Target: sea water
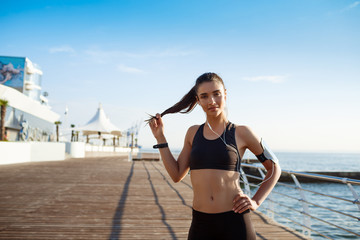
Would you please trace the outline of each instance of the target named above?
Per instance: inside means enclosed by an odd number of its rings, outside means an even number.
[[[310,224],[311,228],[333,239],[360,239],[359,237],[344,230],[338,229],[334,225],[347,229],[360,235],[360,210],[357,205],[352,202],[344,201],[320,195],[305,191],[302,191],[306,201],[319,205],[325,208],[316,207],[310,204],[308,206],[309,214],[315,217],[310,219]],[[301,153],[279,152],[276,154],[279,159],[282,169],[296,171],[339,172],[360,172],[360,153]],[[293,208],[300,212],[304,211],[303,202],[296,199],[301,199],[300,190],[283,186],[278,184],[274,189],[270,197],[277,201],[284,206],[273,204],[274,210],[277,214],[273,215],[275,220],[280,223],[302,232],[304,228],[292,222],[294,221],[306,225],[302,214],[289,209],[288,207]],[[354,201],[355,199],[348,185],[340,183],[326,183],[300,183],[302,188],[327,195]],[[270,201],[265,201],[263,205],[258,210],[270,216],[271,212],[265,209],[271,207]],[[311,238],[316,239],[327,239],[314,231],[311,231]],[[350,215],[357,217],[355,218],[332,212],[324,208],[331,209]],[[352,184],[353,189],[360,196],[360,186]],[[317,218],[324,220],[332,224],[332,225],[327,224],[316,219]],[[280,194],[288,195],[293,198],[290,198]],[[257,189],[252,189],[253,195]],[[295,186],[294,182],[288,184]],[[281,216],[289,218],[287,219]]]
[[[275,152],[280,162],[281,168],[284,170],[298,171],[335,172],[360,172],[360,153],[320,153],[298,152]],[[356,204],[319,195],[309,192],[303,191],[306,201],[318,204],[323,207],[328,208],[360,218],[360,211]],[[311,215],[354,232],[360,234],[360,221],[354,218],[335,213],[325,209],[309,205],[308,207]],[[329,195],[354,201],[355,199],[347,184],[335,183],[301,183],[302,188]],[[299,201],[300,197],[299,189],[285,187],[278,184],[275,187],[273,192],[270,197],[277,200],[280,204],[296,209],[301,212],[303,211],[303,203]],[[274,219],[278,222],[301,232],[304,228],[292,222],[292,220],[304,225],[303,216],[298,212],[290,210],[286,207],[275,204],[273,204],[275,212],[280,214],[290,219],[284,218],[274,214]],[[310,219],[311,228],[333,239],[360,239],[360,238],[349,233],[315,219]],[[258,210],[270,216],[271,212],[265,209],[271,207],[270,201],[265,201]],[[317,240],[325,238],[313,231],[311,231],[311,238]],[[256,157],[250,153],[246,152],[242,159],[253,159]],[[360,186],[352,184],[356,193],[360,196]],[[289,195],[294,198],[286,197],[282,195],[275,193],[275,191],[280,193]],[[175,149],[174,155],[178,155],[180,151]],[[251,191],[252,196],[256,191],[254,187]],[[294,183],[287,183],[294,186]]]
[[[265,201],[258,210],[266,214],[271,216],[272,212],[267,210],[266,207],[271,209],[277,214],[273,214],[275,221],[282,224],[302,232],[304,228],[292,221],[305,225],[309,221],[311,228],[315,230],[311,232],[311,237],[314,239],[326,239],[317,233],[315,231],[334,239],[358,239],[360,238],[344,230],[338,229],[334,225],[347,229],[356,233],[360,234],[360,221],[354,218],[329,211],[329,210],[308,204],[308,213],[315,218],[304,219],[303,215],[298,212],[304,212],[303,202],[296,200],[302,198],[298,189],[289,188],[278,184],[274,189],[269,198],[281,204],[282,205],[273,204],[269,201]],[[356,205],[350,202],[335,199],[305,191],[303,191],[306,201],[334,210],[360,218],[360,211]],[[355,200],[347,185],[335,183],[302,183],[301,185],[303,189],[305,189],[350,200]],[[354,188],[360,195],[360,186],[354,186]],[[320,220],[324,220],[332,224],[326,224]],[[252,189],[251,194],[255,193],[256,189]],[[294,209],[296,210],[289,209],[289,207]],[[283,196],[287,195],[291,197]]]
[[[308,171],[331,172],[360,172],[360,153],[321,153],[299,152],[275,152],[275,154],[279,160],[281,165],[282,169],[294,171]],[[243,158],[248,158],[252,159],[256,158],[252,153],[246,152]]]

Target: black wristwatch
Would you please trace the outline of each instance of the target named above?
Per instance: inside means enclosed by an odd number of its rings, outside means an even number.
[[[162,144],[157,144],[152,147],[155,149],[160,148],[164,148],[168,147],[168,143],[160,143]]]

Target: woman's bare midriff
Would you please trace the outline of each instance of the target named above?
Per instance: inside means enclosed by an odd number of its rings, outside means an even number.
[[[234,171],[221,170],[213,169],[202,169],[198,170],[191,170],[191,180],[193,188],[194,195],[193,202],[193,208],[198,211],[208,213],[219,213],[224,212],[231,211],[233,206],[233,200],[236,195],[237,194],[242,192],[239,183],[239,173]]]

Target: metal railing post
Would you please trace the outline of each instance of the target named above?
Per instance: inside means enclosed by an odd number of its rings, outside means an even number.
[[[342,206],[327,206],[327,202],[316,202],[316,199],[312,199],[311,202],[305,199],[305,192],[330,199],[334,199],[342,201],[344,203],[357,205],[357,206],[360,211],[360,202],[359,193],[354,185],[356,186],[360,186],[360,179],[342,178],[334,176],[325,175],[314,173],[283,170],[281,171],[290,175],[295,183],[295,185],[288,183],[280,182],[276,183],[282,187],[290,188],[298,192],[297,196],[292,196],[292,192],[283,192],[282,188],[271,192],[272,196],[268,200],[263,212],[270,216],[269,212],[271,212],[273,216],[277,216],[301,227],[302,228],[301,232],[309,237],[312,237],[309,235],[320,236],[329,239],[337,239],[336,236],[339,236],[337,230],[346,232],[352,236],[360,237],[360,233],[357,229],[350,229],[336,219],[317,216],[316,211],[320,209],[326,210],[338,215],[351,218],[360,223],[360,217],[353,215],[360,212],[356,211],[351,211],[351,213],[343,210]],[[312,189],[303,188],[297,178],[298,176],[307,178],[316,181],[316,180],[346,184],[352,193],[353,197],[337,196],[316,191]],[[259,187],[260,184],[252,181],[253,178],[257,181],[261,181],[264,179],[266,170],[264,167],[243,163],[241,171],[242,175],[240,181],[244,183],[247,194],[250,187]],[[300,222],[282,214],[283,210],[279,209],[274,210],[278,205],[287,209],[286,213],[292,214],[295,213],[301,214],[302,218]],[[292,205],[286,204],[282,197],[295,200],[302,203],[302,208],[298,209]],[[244,175],[244,167],[258,170],[261,176],[249,174]],[[335,228],[335,232],[331,231],[325,230],[327,234],[321,232],[320,227],[326,227]],[[314,219],[316,224],[309,222]],[[279,198],[276,196],[278,195],[282,196]],[[327,224],[323,226],[320,224]],[[347,237],[350,235],[343,235]]]
[[[357,193],[350,183],[347,182],[347,178],[343,178],[342,181],[345,185],[346,183],[352,193],[353,196],[355,200],[353,202],[356,206],[357,204],[357,206],[360,212],[360,202],[359,204],[360,199],[359,195]]]
[[[291,174],[291,176],[296,185],[300,195],[304,214],[302,214],[303,218],[303,225],[307,227],[303,227],[303,231],[302,229],[303,234],[310,237],[311,235],[311,231],[308,229],[311,229],[311,220],[309,216],[308,215],[310,214],[308,206],[304,201],[306,201],[306,198],[304,193],[302,190],[301,184],[300,183],[294,174]]]
[[[240,168],[240,178],[243,180],[245,189],[244,193],[249,196],[251,196],[250,187],[248,180],[245,173],[242,168],[241,166]]]
[[[273,219],[274,219],[274,213],[275,209],[273,200],[272,195],[272,193],[270,193],[268,197],[268,199],[271,201],[267,201],[268,208],[267,213],[267,215]],[[257,168],[263,180],[264,178],[265,180],[265,175],[263,171],[261,170],[263,169]]]

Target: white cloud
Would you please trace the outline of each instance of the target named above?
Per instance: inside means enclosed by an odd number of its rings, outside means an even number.
[[[360,4],[360,1],[357,1],[355,2],[349,6],[349,8],[353,8]]]
[[[117,67],[118,70],[122,72],[129,73],[144,73],[144,71],[140,69],[132,67],[126,66],[122,64],[119,64]]]
[[[122,53],[118,51],[111,51],[95,50],[86,50],[85,53],[86,54],[92,57],[99,58],[107,58],[119,56],[122,56]]]
[[[360,1],[357,1],[349,5],[340,11],[343,12],[349,10],[358,6],[359,4],[360,6]]]
[[[165,49],[167,50],[157,52],[147,53],[148,57],[180,57],[193,55],[196,53],[193,51],[180,50],[174,49]]]
[[[279,76],[264,76],[248,77],[244,77],[243,80],[254,82],[263,81],[274,83],[279,83],[284,82],[287,77],[288,76],[283,76],[277,75]]]
[[[196,53],[194,51],[190,51],[173,49],[167,49],[159,51],[152,51],[152,50],[140,53],[126,52],[120,51],[116,51],[92,50],[90,49],[85,51],[85,54],[95,58],[101,58],[99,59],[110,58],[124,57],[135,58],[142,58],[163,57],[182,57],[192,55]]]
[[[49,52],[52,53],[62,53],[60,52],[67,53],[73,53],[76,51],[73,48],[67,45],[62,45],[64,46],[53,47],[49,49]]]

